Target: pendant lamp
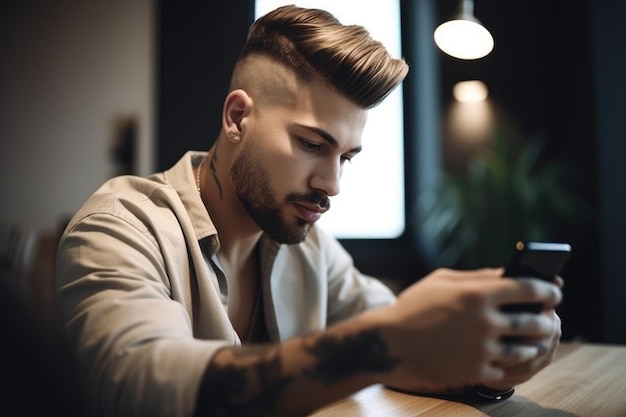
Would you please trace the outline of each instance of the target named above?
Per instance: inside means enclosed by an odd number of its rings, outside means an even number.
[[[492,35],[480,22],[474,15],[474,0],[460,0],[460,12],[450,20],[443,23],[437,27],[434,33],[434,39],[437,46],[445,53],[456,58],[467,60],[471,60],[484,57],[492,51],[494,46],[494,41]]]

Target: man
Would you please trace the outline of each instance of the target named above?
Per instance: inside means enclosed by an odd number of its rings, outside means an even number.
[[[560,322],[553,309],[562,298],[558,286],[537,280],[503,279],[498,269],[467,271],[437,270],[396,297],[386,287],[356,270],[350,257],[337,241],[314,225],[329,206],[329,197],[338,194],[342,166],[358,154],[367,113],[404,79],[409,67],[393,57],[361,27],[343,26],[326,12],[284,6],[256,21],[233,73],[230,91],[224,101],[221,132],[208,153],[189,152],[171,170],[147,178],[123,177],[110,180],[92,196],[71,221],[61,241],[58,260],[59,304],[65,331],[76,355],[88,405],[95,414],[117,416],[301,415],[377,382],[409,391],[487,393],[495,397],[511,394],[511,387],[531,377],[551,361],[560,337]],[[540,315],[501,312],[503,304],[541,302],[546,310]]]

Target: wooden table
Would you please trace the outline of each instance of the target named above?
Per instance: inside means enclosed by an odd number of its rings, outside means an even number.
[[[503,417],[528,416],[557,417],[626,417],[626,346],[591,344],[561,344],[554,362],[540,372],[532,379],[518,386],[515,395],[506,401],[475,406],[451,401],[401,393],[377,385],[366,388],[347,398],[330,405],[311,415],[317,417],[327,416],[394,417],[417,416],[444,417],[470,417],[474,416]]]

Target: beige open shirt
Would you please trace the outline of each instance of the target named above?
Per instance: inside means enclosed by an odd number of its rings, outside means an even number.
[[[219,249],[218,234],[196,190],[193,170],[205,153],[189,152],[169,170],[146,178],[127,176],[110,179],[87,201],[70,222],[60,242],[57,265],[58,311],[71,347],[77,354],[81,380],[91,413],[104,416],[189,416],[193,413],[198,388],[209,360],[219,347],[241,343],[224,309],[225,285],[223,275],[210,260]],[[392,292],[377,280],[364,276],[355,269],[351,258],[338,242],[318,227],[313,227],[307,239],[299,245],[280,245],[266,237],[261,240],[261,267],[263,303],[267,328],[271,339],[277,341],[319,330],[369,308],[390,304],[394,299]]]

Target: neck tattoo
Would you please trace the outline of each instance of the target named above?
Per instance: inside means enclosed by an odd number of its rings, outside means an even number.
[[[200,196],[201,194],[201,186],[200,181],[202,168],[204,160],[203,158],[197,169],[196,176],[196,181],[197,191]]]

